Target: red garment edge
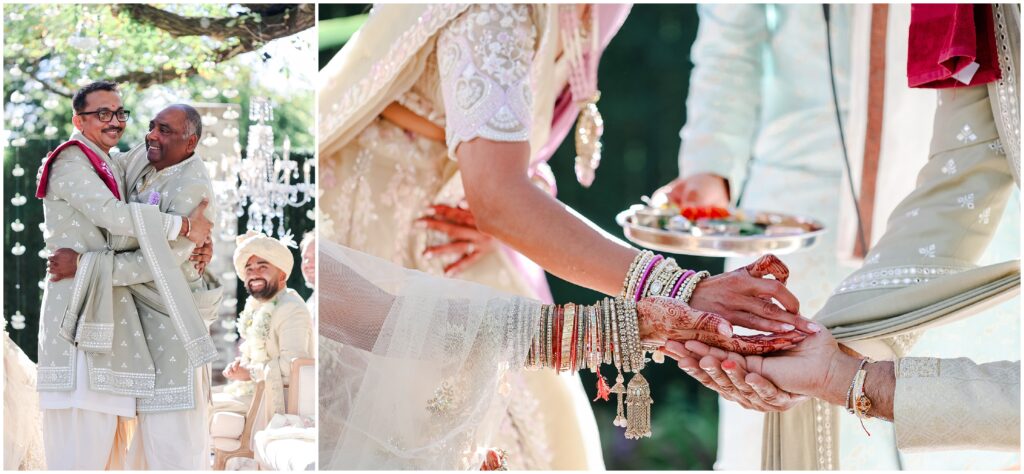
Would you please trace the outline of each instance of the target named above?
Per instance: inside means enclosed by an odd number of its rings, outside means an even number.
[[[78,140],[70,140],[60,145],[48,155],[42,167],[36,194],[36,198],[45,198],[47,191],[50,168],[62,151],[70,146],[76,146],[82,150],[104,183],[117,199],[121,199],[116,181],[107,163],[103,160],[90,148],[84,143]]]
[[[911,22],[909,30],[907,74],[909,86],[913,88],[947,88],[975,86],[1001,79],[995,40],[995,28],[991,5],[960,4],[954,5],[928,4],[913,4],[911,12]],[[977,62],[980,66],[968,85],[952,77],[973,62]]]

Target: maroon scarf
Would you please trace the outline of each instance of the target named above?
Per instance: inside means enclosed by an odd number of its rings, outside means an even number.
[[[87,157],[99,176],[116,198],[120,200],[121,198],[115,178],[107,163],[89,147],[81,141],[72,139],[60,145],[48,155],[42,167],[38,187],[36,193],[36,198],[44,198],[47,193],[50,167],[62,151],[69,146],[77,146]]]
[[[907,75],[909,86],[913,88],[946,88],[976,86],[1000,79],[1001,75],[996,50],[994,23],[991,4],[914,4],[911,8],[911,21],[909,30]],[[973,64],[977,62],[978,68],[967,84],[953,77]]]

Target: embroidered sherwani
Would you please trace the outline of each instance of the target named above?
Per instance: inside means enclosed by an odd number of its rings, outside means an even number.
[[[60,421],[51,416],[58,410],[83,410],[108,415],[134,416],[135,395],[152,393],[153,378],[135,364],[134,354],[138,352],[143,359],[148,357],[145,345],[132,335],[142,329],[132,305],[113,298],[108,299],[109,311],[98,316],[107,318],[78,334],[82,341],[106,341],[93,347],[110,347],[107,352],[87,352],[81,343],[79,349],[59,334],[62,322],[75,316],[69,306],[75,298],[81,299],[84,281],[78,278],[52,282],[47,279],[43,297],[38,342],[38,370],[37,389],[41,392],[40,405],[44,412],[44,437],[47,443],[48,465],[52,468],[104,468],[107,452],[97,453],[95,449],[69,450],[82,444],[77,439],[111,439],[116,418],[102,422],[106,427],[100,432],[76,433],[68,429],[70,421]],[[108,251],[109,234],[135,235],[136,230],[129,206],[115,197],[102,181],[84,153],[76,147],[68,147],[54,158],[43,204],[46,248],[50,251],[67,247],[80,253]],[[76,131],[70,138],[82,142],[98,155],[124,197],[123,168],[103,150]],[[163,214],[159,228],[169,237],[177,234],[182,219]],[[123,316],[114,324],[114,314]]]
[[[181,237],[169,243],[171,255],[176,266],[168,271],[180,271],[188,287],[167,296],[161,281],[169,276],[151,270],[138,257],[143,250],[136,250],[124,255],[136,255],[115,264],[113,284],[127,287],[135,299],[149,351],[155,366],[156,384],[154,396],[139,398],[140,432],[132,451],[141,449],[148,469],[202,469],[207,467],[208,444],[205,424],[209,394],[209,372],[207,362],[217,353],[207,354],[198,359],[186,340],[195,340],[198,335],[184,336],[176,329],[175,309],[193,304],[202,320],[202,336],[208,337],[208,327],[216,317],[216,310],[221,300],[222,290],[218,284],[201,276],[188,258],[195,246],[188,238]],[[128,201],[157,203],[161,211],[186,216],[205,198],[212,200],[205,217],[215,221],[212,184],[202,159],[195,155],[162,170],[154,169],[140,151],[126,162],[126,180],[129,184]],[[138,248],[138,240],[117,236],[117,247],[124,249]],[[141,456],[134,456],[134,468],[140,468]]]

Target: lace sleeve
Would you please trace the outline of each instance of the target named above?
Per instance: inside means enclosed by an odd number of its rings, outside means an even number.
[[[529,73],[534,54],[537,34],[528,5],[499,4],[495,5],[475,5],[454,21],[438,37],[437,50],[446,119],[446,139],[450,158],[455,159],[455,151],[460,143],[479,137],[496,141],[513,142],[529,140],[532,117],[532,93],[529,81]]]

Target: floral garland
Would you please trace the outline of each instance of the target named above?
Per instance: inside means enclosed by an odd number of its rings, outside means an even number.
[[[266,350],[266,340],[270,330],[271,316],[277,305],[277,298],[267,302],[254,309],[258,303],[254,298],[248,297],[244,311],[239,314],[236,324],[240,335],[244,340],[240,347],[242,366],[259,366],[265,364],[270,358]],[[252,381],[242,381],[234,380],[225,388],[225,392],[235,397],[241,397],[253,393],[255,385]]]

